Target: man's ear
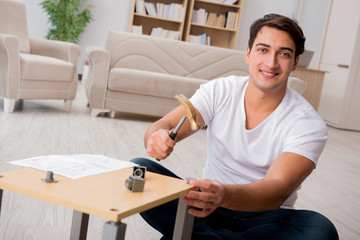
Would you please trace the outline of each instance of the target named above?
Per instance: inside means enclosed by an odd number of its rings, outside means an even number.
[[[300,57],[300,56],[301,55],[297,56],[294,62],[292,69],[292,71],[296,70]]]
[[[245,61],[248,65],[249,63],[250,54],[250,50],[249,46],[247,46],[245,58]]]

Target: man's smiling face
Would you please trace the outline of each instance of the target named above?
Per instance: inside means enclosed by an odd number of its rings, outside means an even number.
[[[265,92],[281,90],[285,91],[288,78],[292,70],[295,70],[299,57],[295,58],[295,43],[287,32],[279,30],[275,28],[264,26],[258,33],[253,44],[252,49],[247,48],[246,61],[249,65],[249,74],[250,80],[256,87]]]

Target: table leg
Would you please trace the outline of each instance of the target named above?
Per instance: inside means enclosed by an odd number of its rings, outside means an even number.
[[[105,223],[104,224],[103,232],[102,236],[102,240],[124,240],[125,238],[126,224],[121,222],[122,221],[117,222],[109,221]]]
[[[3,191],[4,190],[0,189],[0,215],[1,217],[1,213],[2,199]]]
[[[193,228],[194,216],[190,215],[187,210],[189,209],[189,206],[183,203],[182,201],[183,197],[182,196],[179,200],[176,218],[174,232],[173,236],[173,240],[186,240],[191,239],[192,232]]]
[[[74,210],[73,212],[72,223],[71,227],[70,240],[86,240],[87,234],[88,223],[89,219],[89,215],[85,213],[84,213]]]

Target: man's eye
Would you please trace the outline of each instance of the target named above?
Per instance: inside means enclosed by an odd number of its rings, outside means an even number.
[[[290,54],[286,52],[282,52],[281,54],[280,52],[280,55],[286,57],[290,57]]]
[[[266,52],[266,49],[262,48],[258,49],[259,52]]]

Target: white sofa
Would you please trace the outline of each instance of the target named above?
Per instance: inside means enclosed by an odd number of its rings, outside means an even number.
[[[179,104],[173,97],[181,93],[190,98],[199,86],[209,80],[220,77],[234,74],[241,75],[247,75],[247,65],[244,61],[244,53],[239,51],[184,42],[116,31],[108,31],[105,48],[95,47],[87,47],[86,52],[90,61],[86,87],[86,92],[92,116],[96,116],[101,112],[106,112],[111,110],[157,116],[163,116]]]
[[[245,62],[245,53],[241,51],[209,46],[200,45],[187,42],[171,40],[136,34],[116,31],[109,31],[106,40],[105,48],[95,47],[89,47],[85,50],[89,58],[89,70],[86,85],[86,92],[92,116],[96,116],[102,112],[117,111],[156,116],[163,116],[180,104],[173,97],[177,94],[183,94],[190,98],[201,84],[213,79],[230,75],[248,75],[248,66]]]

